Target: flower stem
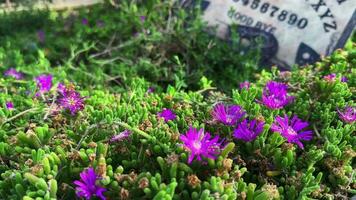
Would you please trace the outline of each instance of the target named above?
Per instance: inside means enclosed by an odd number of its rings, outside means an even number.
[[[39,108],[32,108],[28,109],[19,113],[12,117],[7,119],[4,121],[3,121],[1,125],[3,125],[19,117],[28,113],[29,113],[40,110]]]
[[[125,128],[138,134],[150,140],[154,138],[145,132],[140,130],[141,129],[135,128],[124,122],[118,121],[116,122],[115,123]]]
[[[215,90],[218,88],[214,87],[210,87],[206,88],[196,91],[196,93],[200,93],[200,94],[210,90]]]

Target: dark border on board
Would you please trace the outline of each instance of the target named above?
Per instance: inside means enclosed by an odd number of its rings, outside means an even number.
[[[333,50],[334,52],[336,49],[343,48],[345,44],[354,30],[356,30],[356,8],[351,18],[348,23],[344,29],[344,32],[342,34],[335,47]]]
[[[345,27],[343,32],[334,48],[331,52],[327,52],[327,56],[332,54],[336,49],[343,48],[349,38],[353,32],[354,31],[356,31],[356,9],[355,9],[351,18]],[[209,6],[210,2],[206,1],[207,0],[202,0],[200,5],[202,9],[203,13],[205,11],[208,6]],[[193,0],[189,2],[189,0],[185,1],[190,3],[190,6],[192,6],[192,4],[195,4],[195,0]],[[184,0],[183,1],[184,3]]]

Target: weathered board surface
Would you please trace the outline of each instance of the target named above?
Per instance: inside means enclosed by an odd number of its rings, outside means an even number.
[[[223,38],[228,39],[231,32],[232,24],[239,24],[235,30],[239,33],[244,42],[251,46],[256,45],[253,41],[258,37],[263,39],[263,59],[269,63],[273,63],[283,67],[289,68],[293,64],[303,65],[317,61],[321,56],[330,55],[334,50],[343,46],[354,29],[356,24],[356,0],[207,0],[202,2],[202,8],[204,11],[203,19],[208,22],[208,26],[217,26],[217,35]]]
[[[32,6],[37,9],[42,9],[49,8],[47,9],[57,10],[69,8],[74,8],[83,6],[87,6],[103,2],[103,0],[52,0],[52,2],[50,3],[39,2]],[[27,7],[16,7],[11,4],[9,4],[3,3],[5,4],[0,4],[0,13],[6,12],[17,11],[28,9]]]

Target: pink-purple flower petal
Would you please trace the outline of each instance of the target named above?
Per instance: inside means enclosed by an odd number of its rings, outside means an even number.
[[[246,81],[245,81],[241,83],[240,83],[239,87],[240,85],[240,89],[247,89],[247,91],[250,87],[250,82]]]
[[[9,101],[7,101],[6,104],[6,108],[9,110],[13,110],[14,109],[14,105],[13,102]]]
[[[336,74],[334,73],[327,75],[323,77],[324,79],[325,80],[329,82],[334,82],[336,77]]]
[[[223,103],[219,103],[215,105],[212,112],[212,115],[215,120],[220,122],[226,125],[235,125],[245,114],[245,113],[240,106],[236,105],[229,105],[225,106]]]
[[[342,76],[340,80],[340,81],[345,83],[348,82],[348,78],[346,76]]]
[[[292,118],[291,122],[289,124],[289,118],[286,114],[284,117],[277,116],[274,123],[270,126],[272,131],[280,133],[289,143],[293,143],[297,144],[302,150],[304,148],[303,144],[300,140],[308,141],[312,139],[312,131],[305,131],[299,132],[303,129],[310,124],[306,123],[308,122],[304,122],[299,119],[296,115]]]
[[[337,110],[340,118],[345,122],[348,123],[352,124],[352,123],[356,121],[356,107],[355,107],[348,106],[344,108],[343,111]]]
[[[79,93],[75,91],[73,91],[67,92],[69,91],[65,92],[63,96],[58,100],[61,107],[65,108],[63,109],[68,109],[72,115],[74,115],[78,112],[84,109],[85,105],[83,96],[82,98]]]
[[[175,120],[176,119],[176,115],[173,111],[169,109],[163,108],[163,110],[161,112],[157,113],[157,116],[164,119],[165,122],[167,122],[171,120]]]
[[[202,161],[202,157],[213,159],[215,159],[218,154],[220,153],[221,143],[218,136],[213,137],[212,139],[210,133],[204,133],[204,129],[197,130],[196,128],[190,127],[188,131],[187,131],[185,135],[181,134],[180,139],[183,143],[184,148],[189,151],[189,154],[188,163],[191,163],[194,159],[195,157],[198,161]]]
[[[101,199],[102,200],[106,200],[105,196],[102,194],[107,190],[96,183],[100,178],[95,172],[93,168],[91,168],[91,167],[86,170],[80,173],[80,175],[81,179],[73,182],[76,186],[76,195],[81,198],[81,197],[87,199],[85,200],[89,200],[93,197],[97,197]]]
[[[124,131],[118,134],[113,136],[110,140],[110,142],[116,142],[124,140],[130,136],[132,132],[129,130],[124,130]]]
[[[48,90],[50,90],[52,86],[52,82],[53,76],[49,74],[48,75],[44,74],[42,74],[35,78],[37,85],[37,86],[42,94],[43,93],[50,91]]]
[[[295,97],[291,96],[289,96],[287,91],[288,87],[286,84],[273,81],[269,81],[263,91],[261,101],[257,101],[259,102],[266,106],[267,108],[275,110],[276,109],[280,109],[282,108],[294,100]]]
[[[14,68],[10,68],[4,72],[4,75],[8,77],[12,77],[18,80],[23,79],[24,75],[20,72],[19,72]]]
[[[243,120],[243,121],[238,124],[236,130],[235,128],[233,136],[238,139],[248,142],[255,140],[257,136],[261,134],[263,130],[264,124],[264,122],[261,122],[257,121],[254,119],[250,121],[249,121],[246,119]]]

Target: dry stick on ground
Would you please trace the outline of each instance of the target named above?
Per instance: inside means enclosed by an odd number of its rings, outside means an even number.
[[[106,54],[110,54],[112,51],[121,49],[122,48],[129,46],[136,43],[137,42],[144,40],[145,41],[153,41],[153,39],[147,38],[138,37],[136,38],[135,38],[131,40],[129,40],[121,44],[120,45],[105,49],[104,51],[93,54],[88,57],[91,58],[95,58]]]
[[[92,129],[96,128],[101,124],[103,124],[103,122],[98,122],[100,123],[90,125],[85,131],[84,135],[83,135],[78,143],[76,148],[75,149],[75,150],[79,150],[79,149],[81,146],[81,144],[85,139],[88,135]]]
[[[105,65],[115,62],[116,60],[120,60],[126,64],[129,65],[133,65],[133,62],[130,60],[120,56],[116,56],[116,57],[110,59],[104,60],[92,60],[93,63],[101,65]]]
[[[108,48],[101,52],[94,54],[90,55],[89,58],[94,58],[107,54],[111,53],[113,50],[117,50],[124,47],[129,46],[132,44],[133,44],[138,40],[130,40],[126,42],[114,47]]]
[[[87,52],[92,49],[95,49],[96,47],[96,43],[92,43],[88,45],[88,43],[84,43],[84,47],[81,49],[77,51],[76,51],[78,47],[76,46],[72,46],[70,50],[71,51],[70,53],[70,57],[67,62],[71,62],[76,59],[79,55],[85,52]]]
[[[66,66],[71,69],[76,71],[80,71],[81,72],[89,77],[93,78],[95,80],[97,77],[86,71],[82,70],[79,68],[74,67],[72,64],[75,59],[81,54],[85,52],[87,52],[92,49],[95,48],[95,43],[93,43],[89,45],[84,47],[84,48],[77,51],[76,52],[76,47],[72,48],[71,51],[71,55],[69,59],[65,62],[65,66]],[[110,77],[110,76],[104,73],[104,74],[107,78]]]
[[[318,130],[317,129],[316,125],[314,123],[313,126],[314,131],[318,138],[322,138]]]
[[[117,34],[115,32],[114,34],[111,38],[108,44],[106,49],[111,48],[114,41],[115,41],[116,37]],[[109,54],[111,57],[111,52]]]
[[[94,81],[97,77],[86,71],[82,70],[79,68],[74,67],[72,64],[67,63],[67,66],[71,69],[75,71],[79,71],[85,75],[94,79]],[[116,83],[121,84],[123,84],[115,80],[114,79],[113,77],[105,73],[102,74],[105,76],[106,80],[111,79],[109,80],[114,80]]]
[[[126,129],[131,131],[142,136],[143,137],[149,140],[151,140],[154,138],[151,135],[137,128],[133,127],[126,123],[121,121],[115,121],[114,124],[116,124],[125,128]],[[161,146],[163,146],[163,144],[157,140],[154,141]]]
[[[152,139],[152,136],[151,136],[145,132],[133,127],[132,127],[126,123],[121,121],[116,121],[112,124],[116,124],[136,133],[142,136],[147,139]],[[85,131],[84,135],[82,136],[80,140],[77,144],[77,148],[76,146],[75,150],[79,150],[80,147],[82,142],[84,141],[89,134],[92,129],[96,128],[100,125],[104,124],[105,122],[103,121],[98,123],[90,125]],[[157,141],[158,144],[162,144],[161,143]]]
[[[171,5],[170,3],[169,12],[168,10],[169,14],[166,26],[165,32],[168,33],[170,32],[170,28],[172,17],[172,9],[174,1],[172,1]]]
[[[39,108],[31,108],[29,109],[28,109],[19,113],[16,115],[12,117],[5,120],[1,125],[3,125],[17,118],[22,116],[23,115],[28,114],[26,113],[31,113],[31,112],[39,110]]]
[[[58,97],[57,92],[53,98],[52,102],[50,106],[43,119],[44,120],[46,120],[47,119],[49,114],[52,110],[57,99],[57,95]]]
[[[205,88],[197,91],[195,92],[200,94],[206,92],[207,91],[214,90],[218,89],[215,87],[207,87],[209,88]]]
[[[9,9],[11,6],[11,4],[10,0],[6,0],[6,5]]]

